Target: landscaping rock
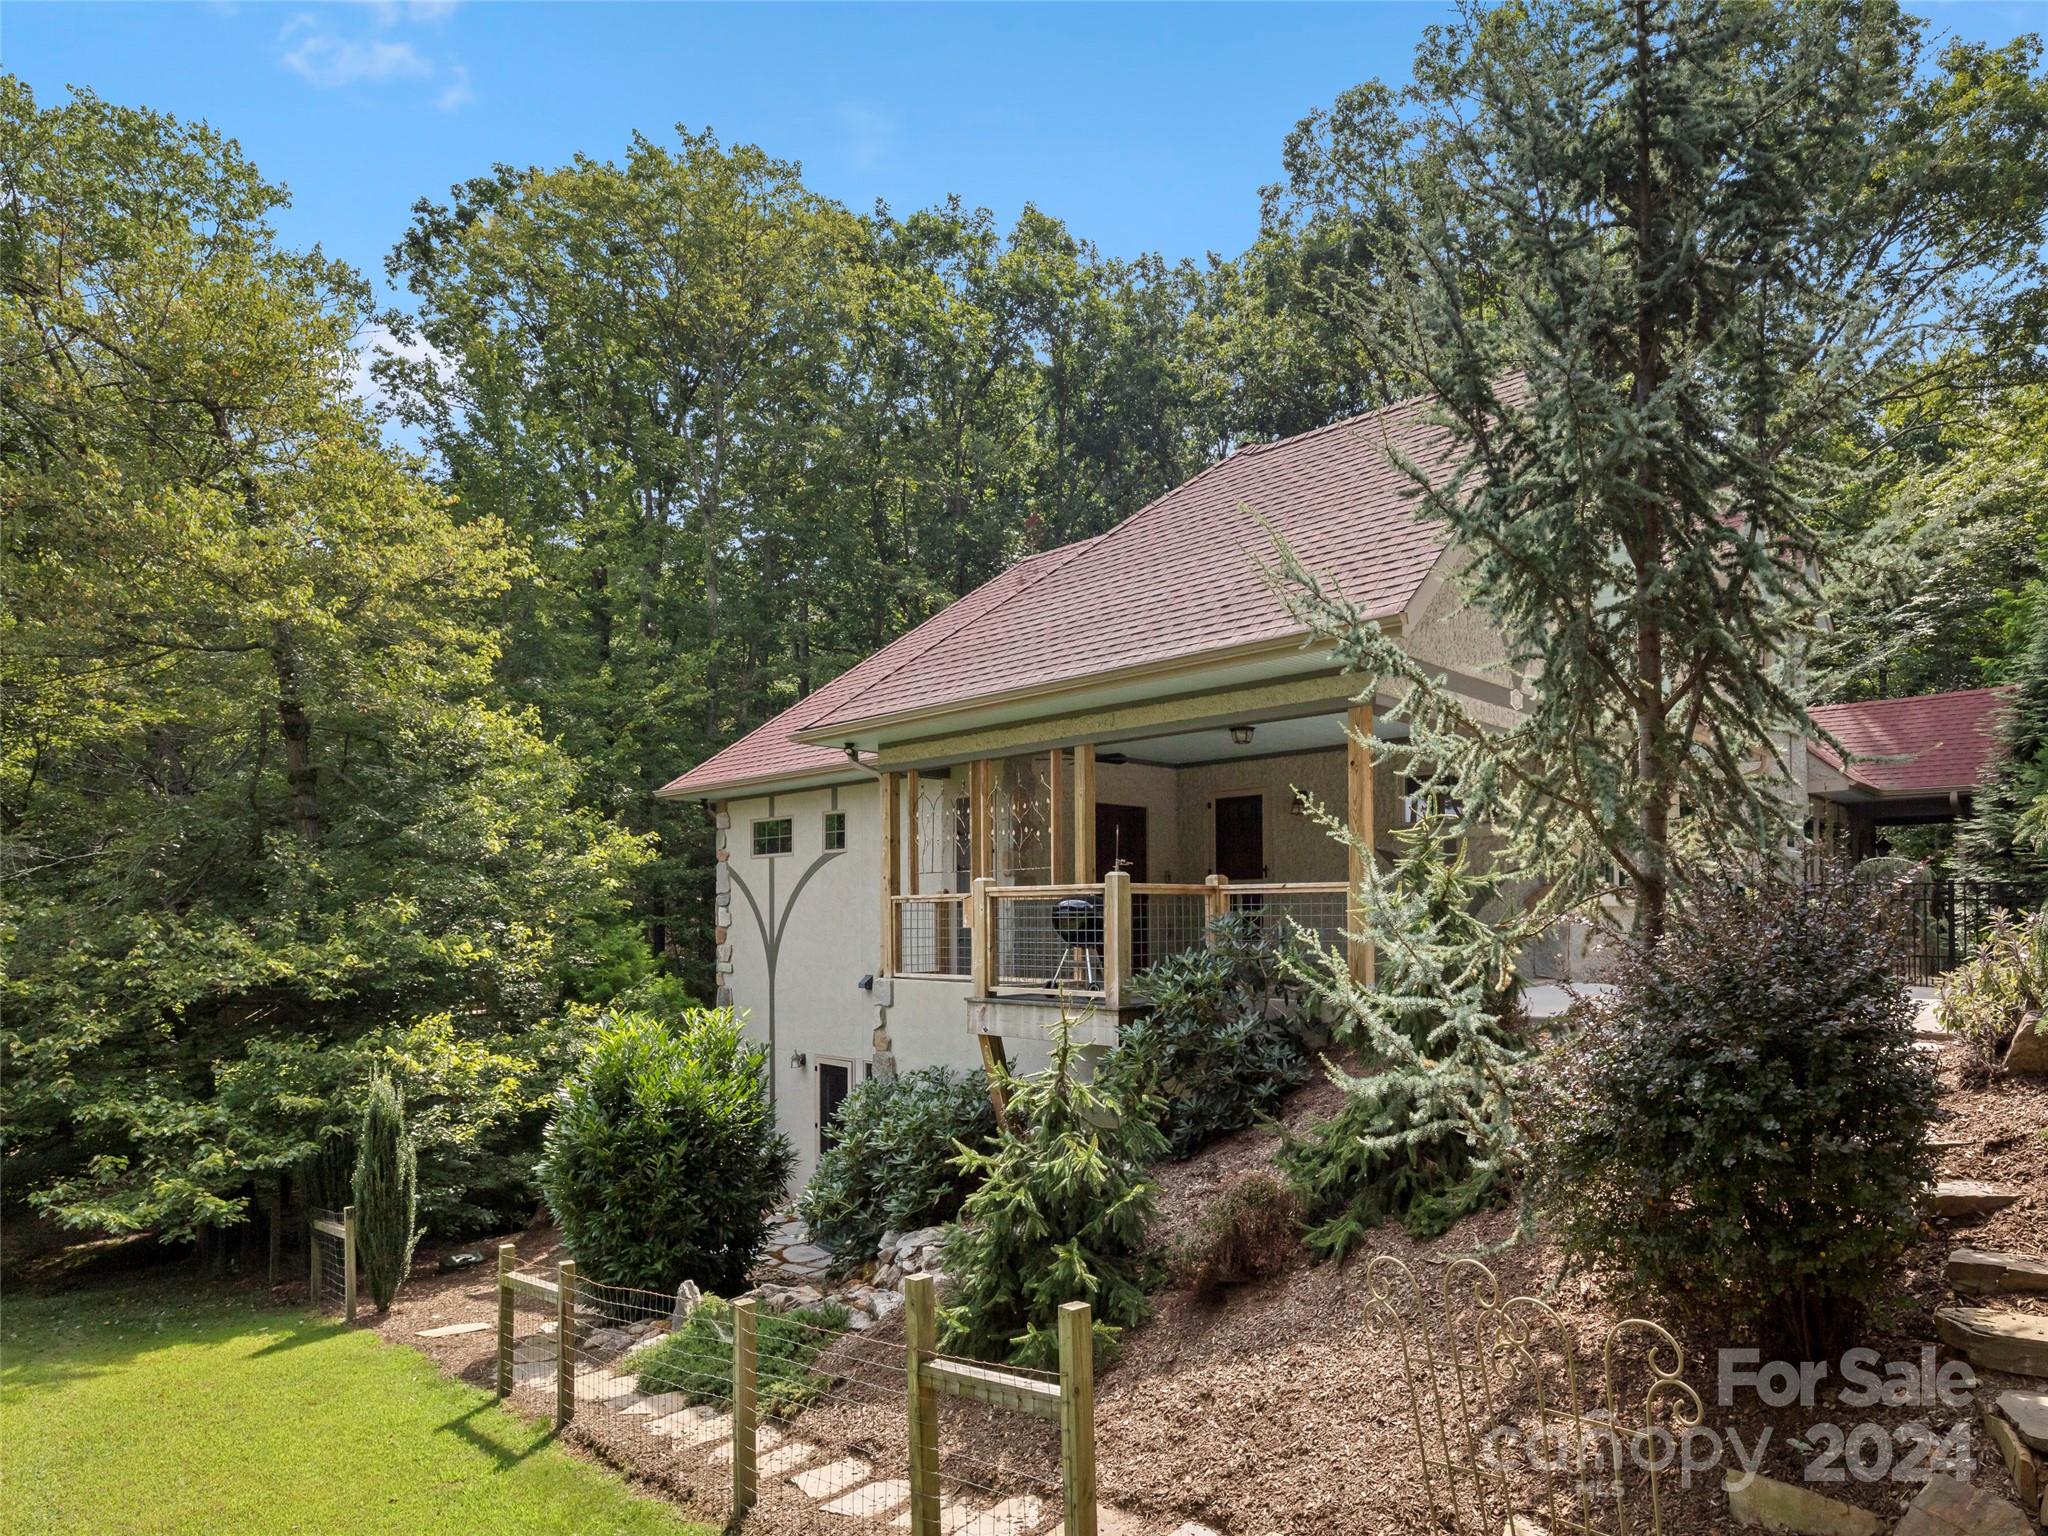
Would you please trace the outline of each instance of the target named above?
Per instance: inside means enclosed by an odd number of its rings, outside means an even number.
[[[2048,1454],[2048,1394],[2019,1391],[2002,1392],[1996,1400],[1996,1407],[2013,1426],[2022,1440],[2038,1453]]]
[[[2038,1015],[2030,1014],[2022,1023],[2008,1047],[2002,1062],[2003,1069],[2009,1073],[2032,1074],[2048,1073],[2048,1030],[2043,1029]]]
[[[493,1327],[492,1323],[484,1321],[475,1321],[445,1325],[420,1331],[417,1337],[428,1338],[441,1338],[462,1335],[489,1329]]]
[[[1992,1214],[2012,1204],[2019,1199],[2021,1191],[1976,1180],[1948,1180],[1937,1182],[1932,1191],[1931,1204],[1936,1215],[1949,1219],[1968,1219]]]
[[[819,1467],[796,1473],[788,1480],[813,1500],[823,1499],[842,1493],[866,1481],[873,1471],[868,1463],[858,1458],[845,1458]]]
[[[679,1330],[702,1302],[702,1292],[695,1282],[687,1279],[679,1284],[670,1320],[671,1330]]]
[[[1951,1288],[1962,1294],[1984,1295],[1991,1294],[2048,1293],[2048,1262],[2000,1252],[1961,1247],[1952,1251],[1947,1262],[1947,1278]]]
[[[2014,1505],[1944,1474],[1932,1475],[1895,1530],[1895,1536],[2035,1536],[2031,1518]]]
[[[2023,1442],[2013,1425],[1994,1409],[1985,1409],[1984,1418],[1987,1435],[1997,1447],[2010,1475],[2023,1506],[2031,1508],[2039,1503],[2042,1489],[2041,1464],[2033,1450]]]
[[[473,1251],[461,1251],[443,1255],[437,1263],[437,1272],[445,1274],[480,1265],[484,1262],[484,1254]]]
[[[1935,1316],[1938,1337],[1977,1367],[2036,1377],[2048,1377],[2048,1318],[1994,1308],[1955,1307],[1938,1309]]]
[[[1724,1490],[1731,1515],[1739,1525],[1812,1536],[1878,1536],[1885,1524],[1877,1515],[1826,1497],[1803,1487],[1762,1476],[1743,1477],[1730,1471],[1724,1478]]]

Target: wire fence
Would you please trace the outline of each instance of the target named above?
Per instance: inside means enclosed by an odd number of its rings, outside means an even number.
[[[993,927],[993,984],[999,989],[1066,992],[1079,996],[1101,996],[1105,985],[1105,941],[1103,888],[1099,887],[1044,887],[1033,889],[1002,888],[994,892],[989,908]]]
[[[965,979],[971,971],[972,932],[967,923],[967,896],[963,893],[896,897],[898,912],[898,955],[897,974]]]
[[[564,1263],[553,1276],[513,1269],[508,1248],[500,1268],[500,1388],[513,1408],[534,1417],[551,1417],[564,1436],[672,1497],[691,1518],[722,1523],[751,1510],[763,1530],[914,1531],[910,1507],[919,1474],[913,1452],[912,1363],[947,1358],[910,1350],[897,1312],[879,1321],[831,1303],[796,1310],[595,1284]],[[923,1528],[933,1536],[1031,1536],[1058,1524],[1062,1510],[1062,1449],[1059,1425],[1003,1412],[990,1402],[948,1400],[931,1416],[933,1513]],[[952,1361],[956,1368],[991,1379],[1029,1379],[1056,1403],[1058,1376]]]
[[[356,1306],[354,1215],[352,1207],[339,1212],[315,1207],[308,1210],[309,1296],[313,1308],[322,1313],[338,1313],[353,1322]]]
[[[1131,889],[1132,940],[1132,967],[1140,972],[1174,955],[1204,948],[1210,911],[1210,892],[1205,886],[1133,885]]]
[[[1343,948],[1350,893],[1343,882],[1262,886],[1233,886],[1229,888],[1229,912],[1257,921],[1264,942],[1275,947],[1286,945],[1298,932],[1314,933],[1325,947]]]

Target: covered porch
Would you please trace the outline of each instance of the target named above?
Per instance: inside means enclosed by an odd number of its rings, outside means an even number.
[[[1382,853],[1401,814],[1399,790],[1375,752],[1375,712],[1369,705],[1341,703],[1276,715],[1214,721],[882,772],[882,972],[896,987],[964,983],[971,1028],[984,1035],[1040,1034],[1061,1009],[1092,1016],[1089,1033],[1107,1040],[1129,999],[1130,977],[1173,954],[1203,946],[1210,921],[1231,913],[1251,917],[1277,942],[1298,927],[1347,952],[1354,975],[1371,979],[1373,955],[1343,936],[1359,858],[1308,813],[1304,795],[1342,817]]]

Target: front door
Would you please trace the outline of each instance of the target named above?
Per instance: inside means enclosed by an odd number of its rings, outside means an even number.
[[[1131,805],[1099,803],[1095,806],[1096,864],[1093,879],[1100,882],[1110,869],[1122,869],[1136,884],[1148,880],[1145,807]]]
[[[850,1092],[853,1068],[849,1061],[821,1059],[818,1064],[818,1144],[821,1157],[836,1145],[836,1118],[840,1108]]]
[[[1263,798],[1256,794],[1218,797],[1214,802],[1216,872],[1230,880],[1256,882],[1266,878],[1263,842]]]

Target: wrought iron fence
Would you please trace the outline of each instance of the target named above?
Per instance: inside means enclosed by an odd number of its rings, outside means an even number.
[[[1897,893],[1902,910],[1901,941],[1897,961],[1898,974],[1909,984],[1932,985],[1972,957],[1983,934],[1998,917],[2026,909],[2028,893],[2016,886],[1986,882],[1939,879],[1904,882]]]

